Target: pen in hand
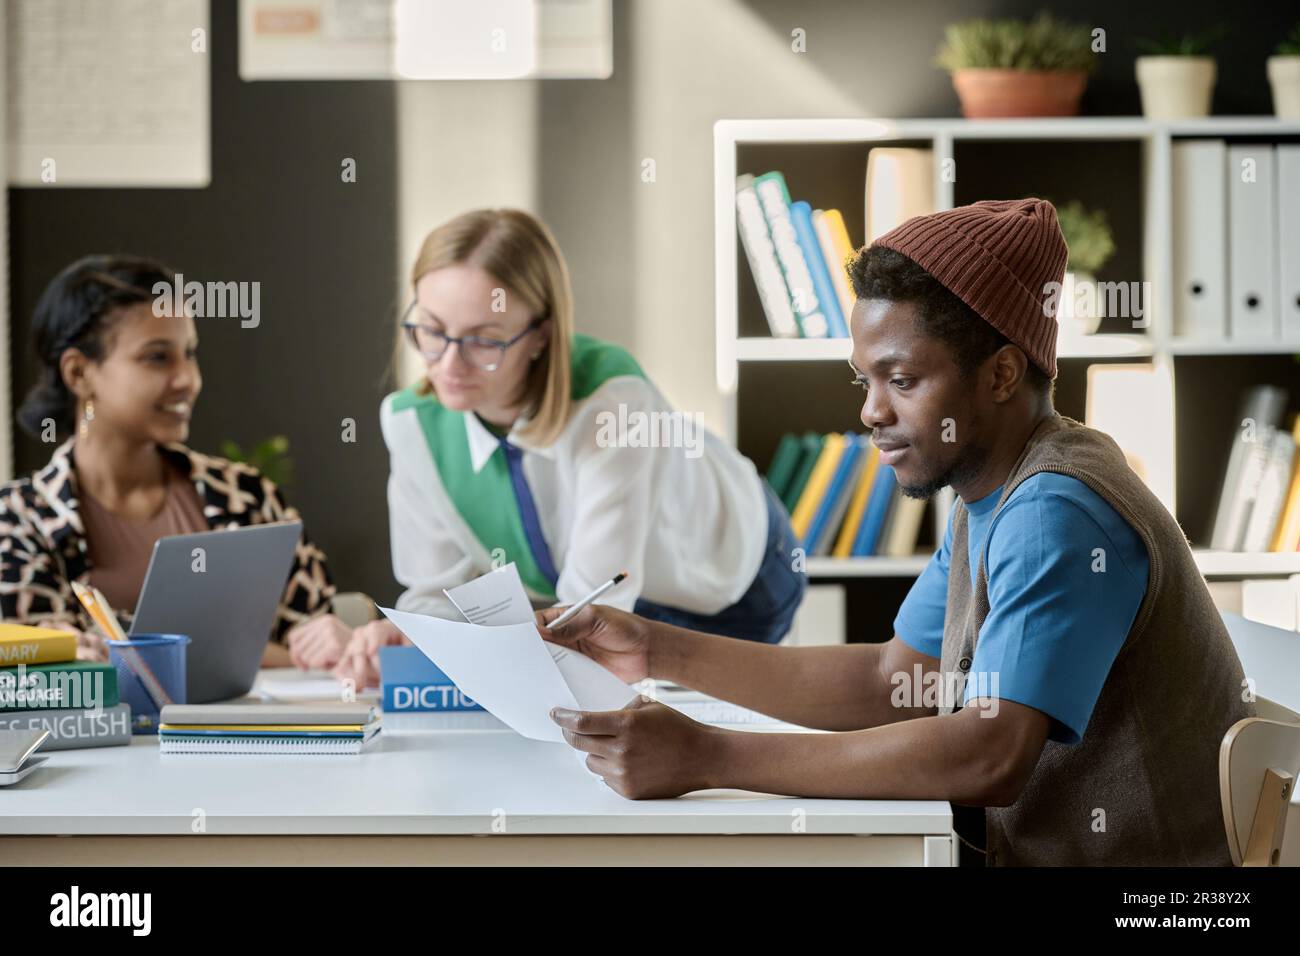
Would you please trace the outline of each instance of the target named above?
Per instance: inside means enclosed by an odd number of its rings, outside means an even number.
[[[571,606],[562,614],[546,625],[547,630],[552,630],[566,623],[582,609],[593,602],[610,589],[620,583],[630,575],[624,570],[611,579],[605,582],[585,597]]]

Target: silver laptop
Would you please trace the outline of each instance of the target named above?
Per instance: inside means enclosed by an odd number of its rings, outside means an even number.
[[[187,635],[187,702],[206,703],[243,696],[251,689],[275,621],[276,611],[285,590],[302,527],[300,520],[159,538],[155,545],[130,634],[162,633]]]

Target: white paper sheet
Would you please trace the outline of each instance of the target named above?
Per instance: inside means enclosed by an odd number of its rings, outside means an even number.
[[[578,708],[577,700],[554,663],[533,623],[489,627],[440,619],[381,607],[381,611],[466,694],[521,735],[540,740],[563,741],[561,730],[549,717],[551,707]]]
[[[530,623],[534,621],[534,613],[515,564],[512,562],[465,584],[443,591],[469,623],[490,626]]]
[[[563,742],[562,732],[548,714],[555,707],[583,710],[621,709],[637,695],[635,690],[595,662],[575,652],[553,653],[564,650],[542,640],[533,623],[485,627],[384,608],[379,609],[470,697],[517,732],[533,739]]]
[[[636,697],[638,692],[589,657],[544,640],[537,631],[531,606],[513,563],[444,593],[473,623],[464,623],[384,608],[379,609],[467,695],[519,733],[533,739],[563,742],[562,732],[548,714],[553,707],[595,711],[620,709]]]

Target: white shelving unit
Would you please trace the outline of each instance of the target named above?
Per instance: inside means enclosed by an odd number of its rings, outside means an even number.
[[[919,143],[930,147],[936,157],[934,191],[938,209],[952,208],[955,184],[943,175],[943,159],[953,157],[958,143],[1009,141],[1061,142],[1102,140],[1136,142],[1141,156],[1142,270],[1151,292],[1142,324],[1129,333],[1058,337],[1058,355],[1063,358],[1133,358],[1166,373],[1173,389],[1173,357],[1300,353],[1300,342],[1191,340],[1174,335],[1170,306],[1172,300],[1171,145],[1178,138],[1260,137],[1263,141],[1300,135],[1300,122],[1261,117],[1213,117],[1194,121],[1156,122],[1134,117],[1049,119],[970,120],[808,119],[722,120],[714,124],[716,379],[728,402],[727,427],[730,440],[737,441],[737,390],[742,362],[844,362],[852,351],[849,339],[783,339],[741,336],[738,297],[741,272],[736,240],[735,183],[738,173],[766,171],[738,168],[737,149],[758,144],[786,145]],[[1300,573],[1300,553],[1230,553],[1197,550],[1197,561],[1206,577],[1239,578]],[[810,577],[910,577],[923,570],[929,554],[901,558],[807,559]],[[952,500],[951,488],[937,496],[934,514],[936,541],[942,538]],[[1176,472],[1170,467],[1167,486],[1152,489],[1174,511],[1177,488]],[[1164,426],[1175,435],[1174,403],[1171,399]]]

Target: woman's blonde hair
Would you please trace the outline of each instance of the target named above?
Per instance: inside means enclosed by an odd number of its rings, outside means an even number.
[[[548,343],[541,356],[530,365],[524,385],[524,414],[532,417],[520,434],[539,445],[549,445],[558,437],[568,420],[572,407],[570,350],[573,333],[573,302],[568,269],[553,234],[537,217],[519,209],[478,209],[463,213],[432,230],[422,243],[409,277],[413,287],[427,273],[450,265],[465,264],[480,267],[527,305],[535,317],[549,319]],[[426,394],[435,391],[426,377],[417,388]]]

